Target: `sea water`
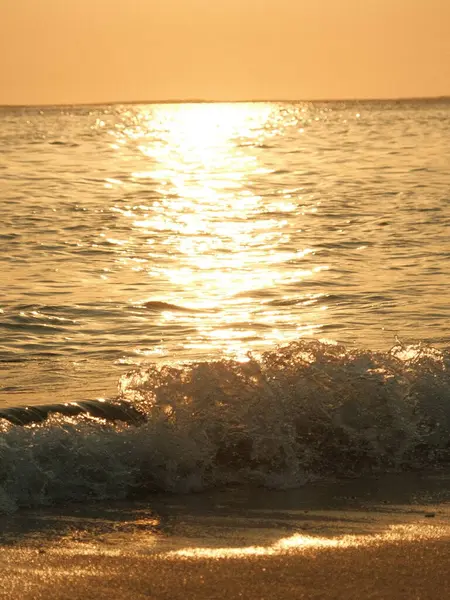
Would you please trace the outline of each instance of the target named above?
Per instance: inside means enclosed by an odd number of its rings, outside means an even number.
[[[0,510],[86,498],[124,498],[141,490],[188,491],[234,482],[286,487],[324,476],[424,467],[449,460],[450,406],[449,302],[450,258],[450,104],[446,99],[425,101],[126,105],[0,109],[0,408],[101,398],[132,404],[145,423],[118,422],[97,416],[52,414],[48,420],[23,427],[0,418]]]

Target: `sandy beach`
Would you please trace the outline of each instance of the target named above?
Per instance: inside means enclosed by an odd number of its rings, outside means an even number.
[[[2,579],[0,598],[29,600],[41,598],[61,599],[226,598],[397,598],[433,599],[446,597],[450,584],[448,568],[450,555],[450,478],[442,474],[426,477],[412,474],[387,476],[377,479],[315,484],[301,490],[284,491],[250,490],[229,490],[185,496],[155,496],[139,503],[118,503],[109,507],[98,505],[21,512],[11,517],[3,517],[0,556]]]

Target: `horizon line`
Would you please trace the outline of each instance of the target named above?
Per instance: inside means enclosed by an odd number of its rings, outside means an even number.
[[[0,104],[0,109],[11,108],[53,108],[76,107],[90,107],[128,105],[159,105],[182,104],[224,104],[291,103],[322,103],[345,102],[396,102],[450,100],[450,95],[439,95],[437,96],[403,96],[393,97],[351,98],[347,97],[337,98],[293,99],[270,98],[264,99],[217,100],[196,98],[180,99],[136,100],[117,100],[85,102],[71,102],[27,104]]]

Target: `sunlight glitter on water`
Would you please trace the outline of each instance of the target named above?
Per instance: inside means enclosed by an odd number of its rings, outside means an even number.
[[[35,109],[0,109],[0,140],[3,151],[0,271],[5,284],[0,290],[0,359],[4,369],[1,393],[10,403],[10,392],[26,401],[37,391],[79,396],[114,393],[118,377],[128,365],[142,365],[147,357],[174,362],[238,357],[301,337],[327,337],[349,345],[388,349],[398,334],[404,341],[448,345],[449,213],[449,103],[347,103],[309,103],[137,105]]]
[[[139,139],[138,151],[148,158],[151,169],[132,173],[132,181],[153,181],[159,198],[144,214],[128,209],[126,215],[131,225],[130,244],[135,236],[144,237],[147,245],[156,232],[166,235],[162,244],[167,252],[164,267],[149,261],[148,273],[156,272],[171,284],[171,295],[164,300],[195,309],[214,309],[214,317],[208,320],[207,315],[189,315],[165,311],[158,317],[162,327],[168,322],[192,328],[197,332],[189,335],[184,345],[185,349],[210,350],[243,357],[256,342],[260,346],[286,341],[302,334],[302,327],[282,330],[286,319],[273,307],[255,321],[260,325],[257,334],[251,325],[256,315],[266,305],[271,290],[311,278],[326,265],[309,269],[298,270],[298,261],[314,251],[310,248],[298,248],[291,240],[288,218],[295,205],[282,195],[268,204],[253,190],[254,180],[271,170],[261,163],[256,152],[249,153],[247,145],[274,136],[274,110],[270,105],[237,105],[184,105],[150,110],[143,108],[136,116],[136,125],[115,133],[122,143],[117,144],[118,152]],[[255,290],[262,299],[248,301]],[[320,328],[320,316],[316,314],[314,329]],[[296,262],[295,270],[289,267],[289,261]]]
[[[438,539],[446,540],[449,536],[447,526],[426,526],[418,524],[411,525],[392,525],[382,533],[366,535],[346,535],[334,538],[296,534],[289,537],[281,538],[271,546],[252,546],[221,548],[196,547],[168,552],[165,556],[172,558],[203,559],[207,558],[214,559],[249,558],[299,553],[307,551],[317,551],[336,548],[360,548],[408,542]]]

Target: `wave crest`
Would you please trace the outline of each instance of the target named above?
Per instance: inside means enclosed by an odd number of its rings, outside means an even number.
[[[283,487],[300,485],[312,478],[357,475],[390,470],[431,467],[450,461],[450,357],[448,352],[422,345],[406,346],[399,343],[388,352],[374,352],[316,341],[298,341],[286,347],[248,358],[247,362],[226,360],[180,365],[151,366],[126,374],[119,382],[120,404],[128,403],[145,418],[140,426],[114,421],[85,412],[78,415],[51,414],[46,420],[20,427],[3,420],[0,448],[0,510],[7,511],[18,507],[84,499],[120,498],[145,491],[190,491],[231,482]]]
[[[300,341],[242,362],[230,361],[203,362],[179,367],[152,367],[123,376],[120,383],[121,393],[154,420],[164,419],[170,427],[201,433],[207,443],[216,448],[221,460],[232,466],[235,459],[239,464],[268,465],[299,471],[341,473],[357,472],[366,467],[395,467],[411,464],[428,450],[436,457],[448,450],[450,421],[449,353],[422,345],[406,346],[400,343],[386,353],[347,349],[343,346],[315,341]]]

